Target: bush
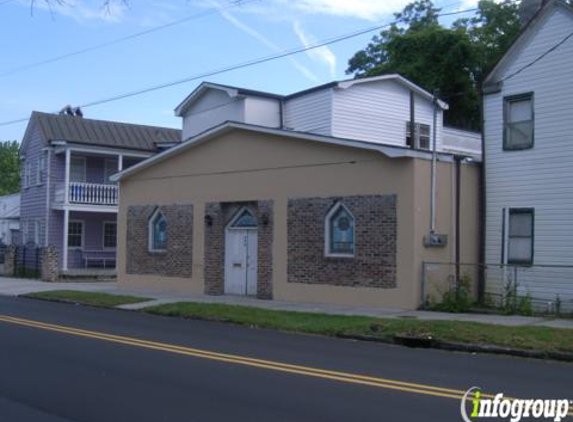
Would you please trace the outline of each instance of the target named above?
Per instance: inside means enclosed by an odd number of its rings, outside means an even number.
[[[471,293],[471,278],[466,272],[459,280],[457,283],[442,294],[441,301],[432,305],[431,308],[438,311],[457,313],[460,313],[469,311],[474,303]]]

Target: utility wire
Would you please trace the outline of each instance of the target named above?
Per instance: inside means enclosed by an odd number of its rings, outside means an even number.
[[[520,68],[511,74],[501,79],[500,82],[505,81],[517,75],[523,71],[531,67],[540,61],[552,52],[556,50],[568,40],[573,36],[573,32],[571,32],[562,39],[556,44],[554,45],[539,56],[530,62]]]
[[[52,63],[100,49],[114,45],[136,38],[156,32],[197,19],[211,15],[217,14],[225,10],[237,7],[260,0],[242,0],[244,1],[234,2],[226,6],[211,8],[203,12],[188,16],[162,25],[156,26],[140,32],[135,33],[102,43],[94,45],[47,59],[18,66],[1,73],[0,77],[8,76],[29,69]],[[14,0],[4,0],[4,3],[0,2],[0,6],[3,4]]]
[[[86,103],[79,106],[81,108],[86,108],[140,95],[197,80],[253,66],[319,48],[346,40],[375,31],[383,29],[397,23],[401,22],[401,20],[396,20],[388,23],[371,27],[322,41],[303,47],[297,47],[272,55],[221,68],[203,73],[190,76],[182,79],[160,84],[142,89],[105,98]],[[463,14],[478,11],[477,7],[468,9],[439,14],[437,16],[439,17]],[[9,121],[1,122],[0,127],[23,122],[29,120],[29,116],[23,118]]]

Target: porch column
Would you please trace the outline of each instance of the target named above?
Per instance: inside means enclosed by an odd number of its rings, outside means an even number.
[[[121,172],[123,169],[123,155],[120,154],[118,157],[118,172]]]
[[[65,154],[65,181],[64,185],[65,193],[64,198],[65,204],[69,204],[69,193],[70,173],[71,155],[71,151],[68,149],[66,149]],[[68,252],[66,252],[64,256],[66,256]],[[65,230],[67,231],[67,224]]]
[[[69,218],[69,210],[65,208],[64,213],[64,221],[63,240],[62,245],[63,243],[62,260],[62,270],[65,271],[68,269],[68,240]]]

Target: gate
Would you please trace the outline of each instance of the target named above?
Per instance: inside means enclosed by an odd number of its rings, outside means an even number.
[[[16,247],[14,255],[14,277],[31,278],[40,278],[41,274],[41,248],[33,244],[29,244],[27,245],[20,245]]]

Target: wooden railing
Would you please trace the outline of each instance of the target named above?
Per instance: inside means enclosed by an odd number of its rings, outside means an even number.
[[[118,205],[118,189],[117,185],[76,182],[70,182],[69,187],[69,203],[99,205]]]

